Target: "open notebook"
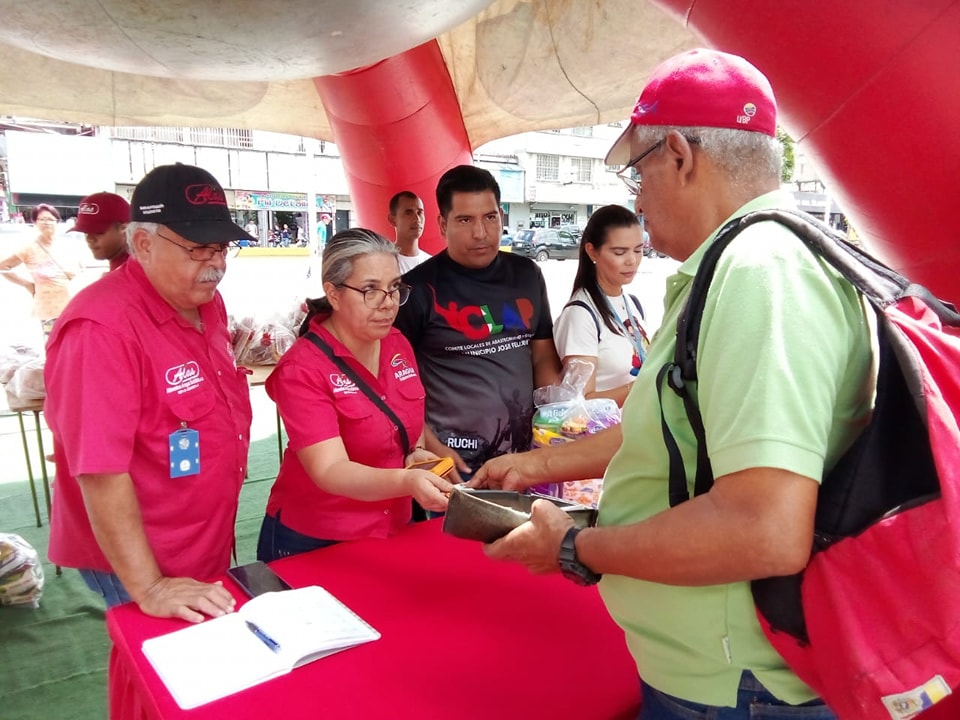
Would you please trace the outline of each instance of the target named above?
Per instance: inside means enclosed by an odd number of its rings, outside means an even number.
[[[243,690],[320,658],[356,645],[378,639],[380,634],[319,585],[263,594],[249,601],[236,612],[144,641],[142,650],[181,708],[189,709]]]

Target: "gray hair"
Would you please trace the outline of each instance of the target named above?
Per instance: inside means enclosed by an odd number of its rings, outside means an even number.
[[[354,261],[359,257],[381,253],[391,255],[396,258],[399,254],[395,244],[374,231],[364,228],[349,228],[332,236],[325,246],[322,257],[322,282],[331,284],[337,287],[343,285],[353,272]],[[305,335],[312,316],[318,313],[330,313],[332,308],[327,296],[306,300],[308,314],[300,328],[299,335]]]
[[[137,230],[142,230],[152,235],[157,235],[160,224],[155,222],[151,222],[131,221],[126,224],[125,235],[128,251],[132,256],[136,256],[133,239]]]
[[[674,130],[689,138],[694,137],[699,139],[698,148],[709,156],[719,169],[725,173],[733,184],[746,187],[752,186],[758,181],[767,182],[774,179],[779,184],[781,172],[783,149],[780,140],[760,132],[708,127],[636,126],[637,144],[642,147],[652,144],[665,137],[669,131]]]
[[[376,232],[365,228],[349,228],[332,236],[325,246],[322,257],[322,282],[341,286],[352,274],[355,259],[366,255],[382,253],[398,257],[398,250],[394,243]]]

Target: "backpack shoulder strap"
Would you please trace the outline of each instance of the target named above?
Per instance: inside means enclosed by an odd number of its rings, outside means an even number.
[[[732,240],[744,229],[755,223],[773,221],[787,227],[816,255],[823,258],[859,291],[879,311],[907,296],[917,297],[936,313],[945,325],[960,325],[960,315],[953,306],[938,299],[924,287],[912,283],[904,277],[858,247],[846,241],[833,230],[808,214],[797,211],[767,210],[754,212],[733,220],[723,227],[705,254],[692,284],[688,300],[678,319],[674,361],[661,368],[657,380],[658,395],[661,399],[661,427],[670,460],[670,498],[671,506],[688,499],[685,472],[678,447],[667,426],[662,408],[662,389],[664,382],[683,399],[686,412],[697,441],[697,470],[694,487],[695,495],[708,491],[713,482],[701,415],[686,386],[697,381],[696,364],[701,321],[707,294],[719,257]]]
[[[628,294],[634,304],[640,316],[640,318],[645,320],[645,316],[643,308],[641,303],[639,299],[634,294]]]
[[[596,327],[597,333],[597,340],[600,341],[601,331],[599,320],[595,311],[589,304],[581,300],[574,300],[567,303],[564,307],[564,309],[571,306],[575,306],[583,308],[589,313]]]

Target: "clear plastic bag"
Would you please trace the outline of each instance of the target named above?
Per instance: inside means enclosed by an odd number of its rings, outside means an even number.
[[[6,393],[9,406],[14,409],[28,406],[45,398],[44,370],[45,358],[33,358],[18,367],[4,388]]]
[[[584,389],[594,370],[594,363],[583,360],[572,360],[567,366],[559,384],[537,388],[534,392],[534,403],[537,408],[532,421],[532,447],[536,448],[567,443],[620,423],[620,410],[615,401],[607,398],[588,399],[584,398]],[[599,498],[600,481],[596,478],[581,481],[535,486],[530,490],[563,498],[582,504],[596,505]]]
[[[284,353],[291,347],[297,336],[297,329],[305,314],[299,301],[294,308],[285,313],[274,313],[268,317],[262,319],[249,316],[238,319],[231,317],[229,323],[234,354],[238,365],[269,365],[276,364]]]
[[[537,388],[534,392],[534,403],[537,407],[533,420],[533,447],[542,447],[567,442],[620,423],[620,410],[614,400],[603,398],[587,400],[584,396],[584,389],[594,369],[593,362],[582,360],[572,360],[566,368],[559,384]]]
[[[38,608],[44,582],[42,566],[37,551],[19,535],[0,533],[0,605],[13,607]]]
[[[12,377],[18,368],[30,361],[39,357],[41,355],[35,349],[24,345],[8,346],[0,347],[0,384],[6,384]]]

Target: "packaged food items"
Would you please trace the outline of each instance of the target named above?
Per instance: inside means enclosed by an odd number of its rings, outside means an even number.
[[[620,423],[620,410],[614,400],[602,398],[588,400],[584,396],[584,389],[594,369],[593,363],[585,360],[572,360],[567,366],[559,384],[537,388],[534,392],[534,401],[536,408],[532,422],[532,447],[537,448],[570,442]],[[535,486],[532,491],[573,500],[581,504],[596,505],[599,498],[600,480],[589,479],[581,482],[543,485]]]
[[[42,594],[44,579],[42,567],[37,551],[19,535],[0,533],[0,605],[33,608],[39,607],[39,601]]]

